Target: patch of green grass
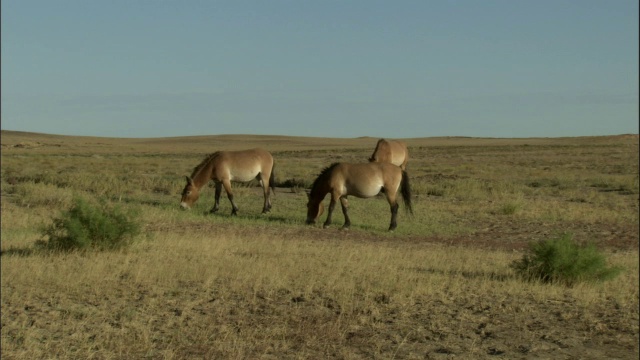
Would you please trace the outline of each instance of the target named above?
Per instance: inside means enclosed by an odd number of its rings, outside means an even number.
[[[53,224],[45,228],[43,233],[48,239],[38,244],[43,248],[48,250],[65,251],[94,249],[101,250],[111,250],[121,248],[128,245],[131,241],[140,231],[140,225],[137,220],[137,215],[130,209],[126,213],[116,207],[109,208],[103,201],[100,208],[79,197],[74,199],[74,203],[71,209],[64,213],[60,217],[53,220]]]
[[[604,255],[592,244],[580,245],[573,240],[571,234],[564,234],[560,237],[536,242],[531,245],[528,253],[521,259],[514,261],[511,266],[521,278],[528,280],[539,281],[547,283],[557,283],[572,286],[581,282],[593,282],[609,280],[617,276],[623,270],[618,267],[608,267]]]
[[[522,206],[518,203],[513,202],[509,202],[504,204],[499,208],[498,213],[504,215],[512,215],[516,213],[521,207]]]

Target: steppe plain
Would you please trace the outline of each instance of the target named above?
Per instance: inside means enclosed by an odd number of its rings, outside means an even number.
[[[383,198],[350,199],[352,228],[342,232],[339,206],[331,229],[304,225],[306,190],[321,169],[336,161],[364,162],[372,152],[377,138],[321,138],[280,136],[224,135],[139,139],[62,136],[2,130],[1,139],[1,303],[2,359],[571,359],[637,359],[639,355],[639,232],[638,135],[589,137],[507,139],[454,137],[405,139],[411,155],[408,167],[414,198],[414,215],[400,211],[397,231],[388,233],[389,209]],[[35,242],[43,239],[42,230],[71,205],[75,195],[139,211],[143,232],[131,248],[115,252],[49,254],[33,251]],[[271,214],[261,215],[261,196],[256,184],[234,184],[240,209],[238,217],[230,217],[230,205],[223,195],[219,214],[205,214],[213,204],[213,188],[207,188],[192,211],[182,211],[178,206],[186,175],[210,152],[260,147],[271,151],[276,161],[276,191]],[[612,281],[568,287],[557,284],[526,283],[516,277],[509,265],[523,256],[531,242],[551,238],[569,232],[577,242],[594,242],[612,265],[624,267],[623,273]]]

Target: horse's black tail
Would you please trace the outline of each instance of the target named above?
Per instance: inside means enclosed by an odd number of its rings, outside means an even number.
[[[413,214],[412,204],[411,199],[411,190],[409,181],[409,177],[406,171],[402,170],[402,177],[401,184],[400,188],[403,200],[404,206],[406,211],[408,211]]]

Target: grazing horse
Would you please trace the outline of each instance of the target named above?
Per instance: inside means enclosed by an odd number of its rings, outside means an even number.
[[[404,142],[396,140],[379,139],[375,149],[369,160],[371,162],[384,162],[391,163],[397,166],[400,166],[402,170],[406,170],[407,163],[409,158],[407,146]]]
[[[341,163],[334,163],[322,171],[314,182],[308,196],[306,224],[314,224],[324,210],[322,202],[327,194],[331,193],[331,199],[326,220],[323,227],[329,226],[332,221],[332,214],[337,201],[340,201],[345,220],[342,229],[348,229],[351,223],[348,214],[348,205],[347,196],[351,195],[361,198],[367,198],[374,197],[382,191],[386,196],[390,206],[391,218],[389,229],[391,231],[397,227],[397,214],[399,206],[397,200],[398,191],[400,190],[406,210],[412,212],[411,201],[411,192],[407,173],[397,166],[387,163],[377,163],[372,162],[359,164]]]
[[[270,190],[274,185],[274,174],[273,170],[274,162],[272,155],[264,149],[257,148],[241,151],[221,151],[211,154],[195,167],[191,175],[186,177],[187,183],[183,191],[180,206],[184,209],[189,209],[198,198],[200,189],[212,179],[215,184],[215,206],[209,211],[214,214],[219,208],[219,200],[223,185],[232,206],[232,215],[237,215],[238,207],[234,201],[231,186],[231,181],[248,182],[254,179],[258,179],[263,189],[264,197],[263,214],[271,210]]]

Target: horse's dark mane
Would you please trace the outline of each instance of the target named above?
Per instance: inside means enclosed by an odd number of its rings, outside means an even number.
[[[218,151],[213,153],[206,156],[201,163],[196,166],[193,170],[190,178],[194,178],[199,172],[201,170],[211,161],[219,155],[222,152]]]
[[[315,180],[311,188],[311,192],[309,193],[313,194],[316,191],[317,187],[330,173],[339,163],[335,162],[323,169]]]

